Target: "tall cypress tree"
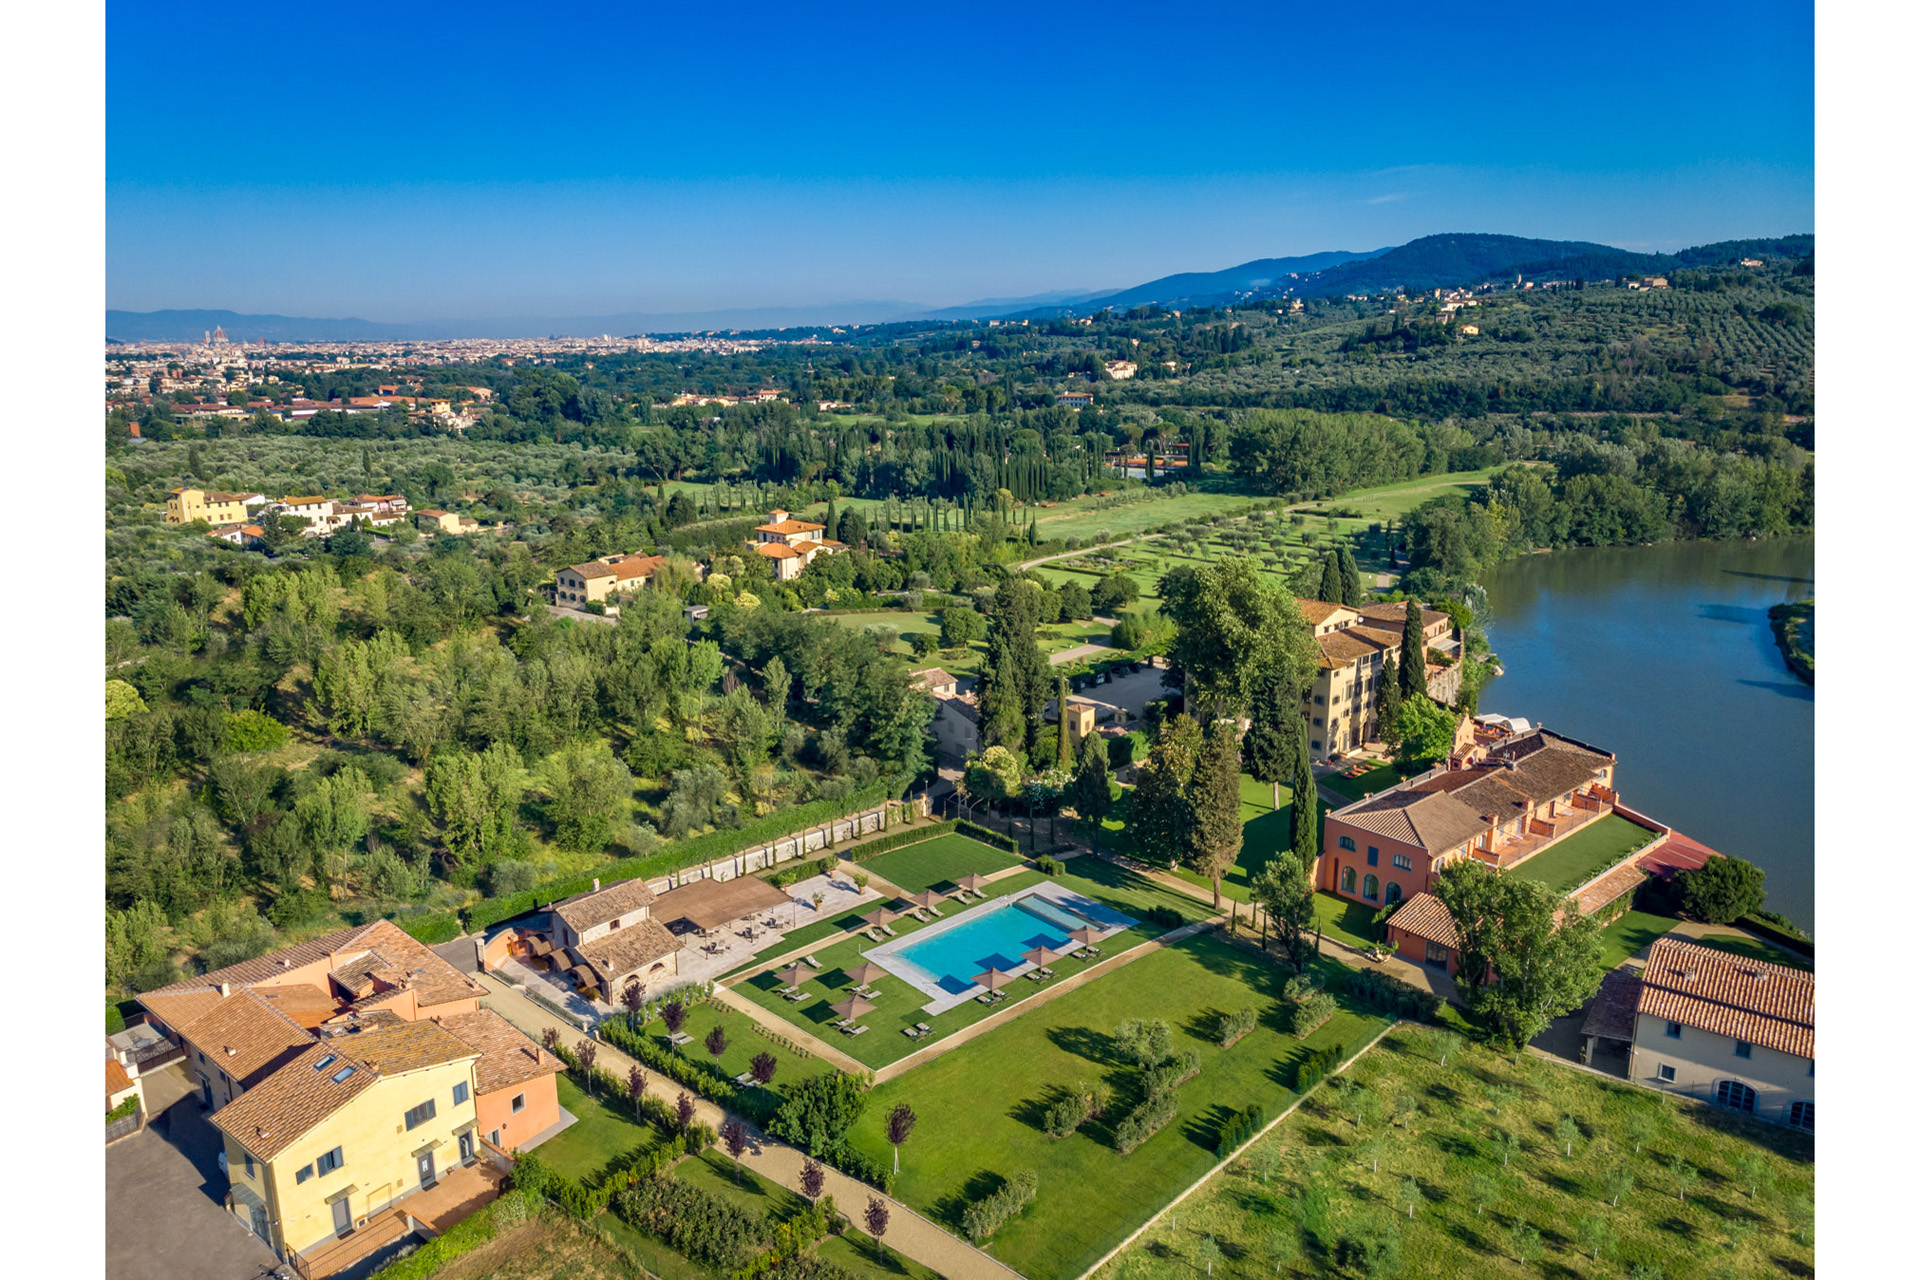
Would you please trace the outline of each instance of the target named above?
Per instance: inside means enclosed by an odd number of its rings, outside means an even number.
[[[1397,747],[1400,739],[1398,720],[1403,701],[1400,686],[1398,666],[1393,655],[1390,651],[1385,657],[1380,678],[1378,705],[1379,724],[1377,733],[1380,740],[1390,747]]]
[[[1236,723],[1225,718],[1211,725],[1194,768],[1191,791],[1194,814],[1193,832],[1193,866],[1211,879],[1215,909],[1220,905],[1222,878],[1237,859],[1243,846],[1243,828],[1240,820],[1239,777],[1240,753]]]
[[[1363,602],[1364,590],[1360,571],[1349,547],[1343,543],[1338,549],[1338,564],[1342,585],[1342,598],[1340,602],[1349,607],[1357,607]]]
[[[1293,755],[1302,718],[1297,697],[1281,680],[1269,675],[1256,689],[1249,708],[1250,725],[1243,742],[1243,752],[1249,773],[1257,780],[1271,785],[1273,810],[1279,809],[1279,786],[1291,778],[1294,770]]]
[[[1317,787],[1312,774],[1310,753],[1305,719],[1301,719],[1297,731],[1297,743],[1290,830],[1291,849],[1310,872],[1320,850],[1320,824],[1317,800]]]
[[[1426,693],[1425,666],[1425,641],[1421,605],[1410,598],[1406,603],[1403,627],[1399,686],[1403,701]]]
[[[1336,552],[1329,550],[1323,563],[1319,588],[1317,595],[1320,600],[1332,604],[1343,604],[1345,591]]]
[[[1056,751],[1056,766],[1064,770],[1072,758],[1069,739],[1068,712],[1068,681],[1063,672],[1057,678],[1056,686],[1057,728]]]

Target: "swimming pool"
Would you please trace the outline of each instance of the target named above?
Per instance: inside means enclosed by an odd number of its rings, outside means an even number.
[[[950,925],[922,931],[869,955],[881,964],[903,970],[906,976],[931,994],[960,995],[975,989],[974,976],[992,967],[1011,972],[1028,964],[1022,954],[1038,946],[1067,951],[1077,946],[1067,935],[1073,930],[1089,926],[1104,933],[1133,924],[1132,920],[1100,907],[1084,912],[1033,891],[970,911]]]

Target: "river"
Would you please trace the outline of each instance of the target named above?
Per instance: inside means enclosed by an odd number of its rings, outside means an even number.
[[[1814,917],[1813,690],[1787,671],[1766,618],[1770,605],[1813,595],[1814,539],[1810,536],[1759,542],[1682,542],[1646,547],[1568,550],[1524,557],[1486,572],[1487,634],[1506,671],[1482,692],[1479,710],[1524,717],[1618,755],[1617,781],[1623,802],[1720,851],[1745,858],[1766,871],[1767,905],[1811,931]]]

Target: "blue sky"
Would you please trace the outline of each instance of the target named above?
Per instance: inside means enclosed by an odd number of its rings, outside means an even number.
[[[941,306],[980,297],[1130,285],[1160,275],[1314,250],[1374,248],[1441,231],[1493,231],[1654,249],[1814,229],[1812,5],[1759,3],[1374,5],[1358,17],[1292,4],[657,5],[179,5],[111,0],[107,13],[107,305],[136,310],[191,306],[386,319],[666,311],[889,298]]]

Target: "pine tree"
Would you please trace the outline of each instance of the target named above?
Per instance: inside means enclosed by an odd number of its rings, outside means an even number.
[[[1222,877],[1238,858],[1243,844],[1243,830],[1240,818],[1239,781],[1240,754],[1237,727],[1231,719],[1216,721],[1209,729],[1194,770],[1191,793],[1194,810],[1193,865],[1212,880],[1214,909],[1220,906]]]
[[[1323,564],[1317,596],[1322,601],[1333,604],[1343,604],[1344,587],[1336,552],[1329,550]]]
[[[1418,602],[1410,599],[1406,604],[1402,640],[1399,685],[1402,702],[1417,694],[1424,695],[1426,691],[1425,668],[1425,654],[1426,650],[1422,609]]]

